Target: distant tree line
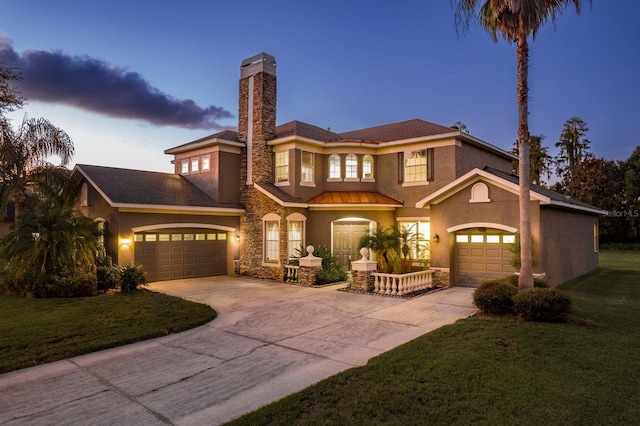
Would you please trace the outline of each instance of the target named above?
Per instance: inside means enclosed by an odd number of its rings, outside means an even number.
[[[587,137],[588,128],[586,122],[578,117],[573,117],[566,121],[559,138],[555,145],[559,150],[555,157],[549,155],[547,147],[543,146],[545,135],[530,135],[530,179],[533,184],[543,186],[599,208],[608,212],[600,219],[600,235],[602,243],[640,243],[640,146],[636,147],[628,159],[618,161],[596,158],[590,150],[591,141]],[[554,184],[547,184],[553,171],[558,179]],[[511,152],[517,155],[518,149],[516,143]],[[517,171],[517,161],[513,168]]]

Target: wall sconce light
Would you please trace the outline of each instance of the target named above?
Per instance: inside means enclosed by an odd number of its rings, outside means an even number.
[[[433,238],[433,240],[435,243],[439,243],[440,242],[440,238],[438,234],[435,234]]]
[[[120,245],[125,246],[129,246],[131,242],[131,239],[129,238],[120,238]]]
[[[239,243],[240,242],[240,238],[241,238],[239,233],[236,233],[235,235],[235,239],[236,243]]]

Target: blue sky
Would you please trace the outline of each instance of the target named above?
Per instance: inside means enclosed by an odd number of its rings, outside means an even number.
[[[172,172],[170,157],[163,154],[163,150],[216,132],[220,127],[236,127],[239,67],[242,60],[264,51],[275,56],[278,64],[278,125],[296,119],[340,132],[416,118],[449,125],[459,120],[465,123],[473,135],[508,150],[517,134],[515,46],[502,41],[494,42],[489,35],[474,27],[458,37],[449,0],[397,1],[254,1],[234,2],[179,0],[86,2],[66,1],[0,0],[0,45],[23,64],[32,64],[29,73],[47,79],[53,86],[37,86],[25,78],[22,85],[33,85],[27,106],[11,115],[16,126],[26,112],[30,117],[45,117],[71,135],[76,147],[74,162]],[[640,142],[636,139],[640,96],[640,28],[635,19],[640,13],[640,3],[635,0],[594,0],[591,10],[586,1],[580,16],[570,9],[553,25],[545,26],[530,45],[530,133],[543,134],[552,154],[565,121],[576,115],[587,122],[594,155],[617,160],[627,158]],[[97,94],[88,71],[83,78],[56,82],[60,76],[43,68],[54,59],[64,60],[69,73],[79,64],[86,70],[98,69],[103,77],[115,74],[121,81],[114,86],[105,84]],[[164,118],[174,107],[181,118],[171,121]],[[146,92],[139,96],[134,88],[144,85]]]

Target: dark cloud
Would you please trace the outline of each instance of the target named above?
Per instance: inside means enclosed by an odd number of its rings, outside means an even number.
[[[224,127],[217,123],[223,119],[232,118],[233,114],[221,107],[214,106],[202,107],[190,99],[177,99],[150,85],[141,75],[88,56],[71,56],[58,51],[27,50],[20,54],[14,51],[12,40],[5,36],[0,35],[0,62],[6,67],[15,67],[21,71],[23,79],[16,84],[22,95],[28,99],[46,102],[67,104],[109,116],[122,118],[139,119],[158,125],[169,125],[197,129],[220,129]]]

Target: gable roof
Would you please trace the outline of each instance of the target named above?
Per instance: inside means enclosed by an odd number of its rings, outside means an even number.
[[[76,165],[73,174],[80,173],[102,196],[112,207],[148,208],[201,209],[228,209],[242,211],[242,206],[234,204],[223,204],[217,202],[182,176],[174,174],[98,166],[88,165]]]
[[[432,204],[438,204],[461,190],[482,179],[514,194],[519,194],[519,179],[517,175],[512,174],[488,167],[481,169],[474,169],[437,191],[417,202],[415,206],[419,208],[427,207]],[[567,196],[537,185],[532,184],[530,190],[530,200],[539,200],[541,205],[546,205],[580,211],[592,214],[601,215],[606,212],[588,204],[575,200]]]

